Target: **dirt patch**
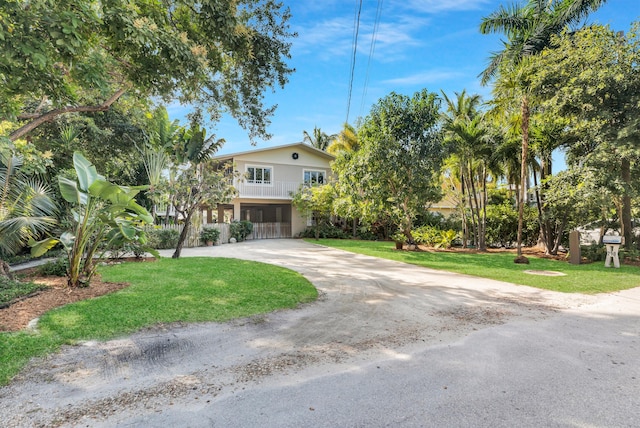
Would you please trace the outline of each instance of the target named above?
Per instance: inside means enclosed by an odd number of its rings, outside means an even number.
[[[39,317],[50,310],[71,303],[96,297],[111,293],[127,287],[129,283],[111,283],[103,281],[99,275],[95,276],[89,287],[79,288],[67,288],[67,277],[43,276],[37,274],[37,267],[17,272],[27,280],[46,285],[48,288],[15,303],[6,308],[0,309],[0,331],[18,331],[26,328],[30,321]],[[146,259],[123,259],[116,262],[133,261],[140,261]],[[147,260],[156,260],[152,258]]]

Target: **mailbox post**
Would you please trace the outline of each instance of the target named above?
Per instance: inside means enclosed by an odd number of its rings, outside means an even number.
[[[612,259],[615,268],[620,268],[620,264],[618,252],[619,248],[622,243],[622,236],[617,236],[605,235],[603,238],[603,242],[605,245],[607,250],[607,254],[605,263],[605,267],[610,267]]]

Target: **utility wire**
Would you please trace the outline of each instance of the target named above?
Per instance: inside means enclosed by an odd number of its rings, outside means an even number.
[[[365,81],[363,86],[363,90],[361,103],[360,110],[360,115],[362,116],[364,109],[367,92],[368,85],[369,81],[369,75],[371,60],[374,55],[377,38],[377,33],[379,29],[383,0],[378,0],[373,30],[372,32],[370,48],[367,64],[365,76]]]
[[[356,60],[357,49],[360,20],[362,5],[362,0],[356,0],[356,10],[354,18],[354,25],[353,48],[353,53],[350,66],[350,74],[347,105],[347,110],[345,123],[348,123],[350,111],[350,107],[352,94],[354,75]]]

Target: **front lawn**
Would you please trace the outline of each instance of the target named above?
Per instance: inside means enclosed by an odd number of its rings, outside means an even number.
[[[431,252],[397,251],[393,242],[324,239],[317,241],[309,239],[308,242],[336,248],[356,253],[408,263],[430,268],[487,278],[561,292],[591,294],[616,291],[640,286],[640,267],[622,265],[620,269],[604,268],[604,262],[576,265],[572,265],[566,262],[541,258],[529,257],[530,265],[520,265],[513,263],[515,255],[511,253],[475,253],[435,251]],[[567,275],[554,277],[526,274],[523,270],[537,270],[561,272]]]
[[[37,332],[0,333],[0,384],[5,384],[33,357],[56,351],[63,344],[72,344],[82,340],[106,340],[159,323],[225,321],[286,308],[294,308],[302,303],[313,301],[317,298],[317,291],[302,275],[287,269],[262,263],[222,258],[182,258],[180,259],[161,259],[153,263],[126,263],[101,269],[102,278],[106,281],[131,283],[131,286],[114,293],[68,305],[51,311],[40,318]]]

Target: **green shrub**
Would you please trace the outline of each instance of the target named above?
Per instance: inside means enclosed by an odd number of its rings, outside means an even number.
[[[200,240],[204,243],[211,242],[215,244],[218,240],[220,235],[220,230],[216,228],[210,227],[203,227],[203,228],[200,233]]]
[[[246,220],[236,221],[230,223],[230,233],[231,237],[236,239],[237,243],[238,242],[244,241],[249,234],[253,231],[253,225],[250,221]]]
[[[432,226],[425,225],[417,228],[412,231],[412,235],[416,244],[418,244],[433,247],[440,241],[440,230]]]
[[[323,223],[318,226],[318,237],[322,239],[348,239],[350,238],[349,234],[345,232],[340,228],[336,226],[331,224]],[[300,233],[300,237],[307,238],[316,238],[316,226],[308,226],[304,231]]]
[[[68,265],[68,259],[65,257],[61,257],[54,260],[48,262],[38,267],[37,272],[42,275],[49,276],[53,276],[64,277],[67,275]]]
[[[605,246],[601,244],[597,245],[598,244],[592,244],[594,245],[581,246],[581,256],[587,260],[591,262],[604,261],[606,258],[607,251]]]
[[[148,246],[152,248],[159,249],[171,249],[176,247],[179,239],[179,231],[172,229],[153,229],[147,231]]]

